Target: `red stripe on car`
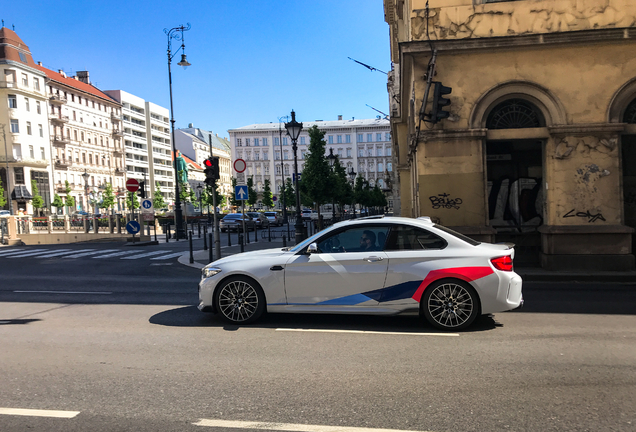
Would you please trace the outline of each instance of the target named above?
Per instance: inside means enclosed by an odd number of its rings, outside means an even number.
[[[419,286],[412,298],[419,303],[426,287],[436,280],[447,278],[456,278],[467,282],[471,282],[494,273],[491,267],[461,267],[457,268],[451,268],[435,270],[429,272],[426,277]]]

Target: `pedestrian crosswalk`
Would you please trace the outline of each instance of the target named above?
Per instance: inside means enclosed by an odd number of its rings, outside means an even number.
[[[167,249],[149,251],[136,249],[95,249],[91,248],[87,249],[53,248],[4,248],[0,250],[0,260],[5,259],[16,259],[20,258],[39,259],[47,259],[51,258],[62,259],[77,259],[81,258],[92,259],[111,259],[134,260],[146,258],[150,260],[166,260],[175,259],[188,252],[177,252]]]

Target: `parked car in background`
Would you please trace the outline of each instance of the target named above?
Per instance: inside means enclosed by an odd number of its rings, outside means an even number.
[[[306,221],[319,218],[318,217],[318,215],[316,211],[309,209],[304,209],[301,214],[302,220]]]
[[[254,212],[247,212],[246,214],[250,216],[255,222],[256,224],[256,228],[259,229],[269,228],[270,222],[268,218],[262,213]]]
[[[277,212],[273,211],[274,212],[264,212],[264,214],[268,219],[271,225],[276,226],[282,226],[283,224],[283,219],[282,215]]]
[[[242,213],[231,213],[226,215],[220,220],[219,225],[221,232],[232,231],[243,231],[243,219],[245,222],[245,226],[247,231],[254,230],[256,229],[256,221],[246,214],[244,217]]]
[[[10,214],[8,210],[0,210],[0,216],[9,216]]]

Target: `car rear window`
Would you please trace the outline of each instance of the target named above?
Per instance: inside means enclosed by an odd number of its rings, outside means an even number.
[[[243,216],[240,214],[229,214],[225,216],[224,219],[239,219]]]
[[[443,226],[435,224],[434,227],[461,240],[471,245],[476,246],[480,244],[481,243],[473,239],[455,231]]]

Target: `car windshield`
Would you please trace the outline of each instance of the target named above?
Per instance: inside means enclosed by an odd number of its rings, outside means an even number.
[[[276,213],[274,212],[265,212],[264,214],[267,216],[276,216]]]
[[[469,244],[475,246],[479,245],[481,243],[477,241],[462,234],[443,226],[436,224],[435,223],[434,227],[457,238],[464,241]]]
[[[310,244],[314,242],[321,236],[322,236],[327,229],[325,229],[315,234],[302,242],[290,249],[289,250],[293,252],[298,252],[298,251],[306,249],[309,245]]]

